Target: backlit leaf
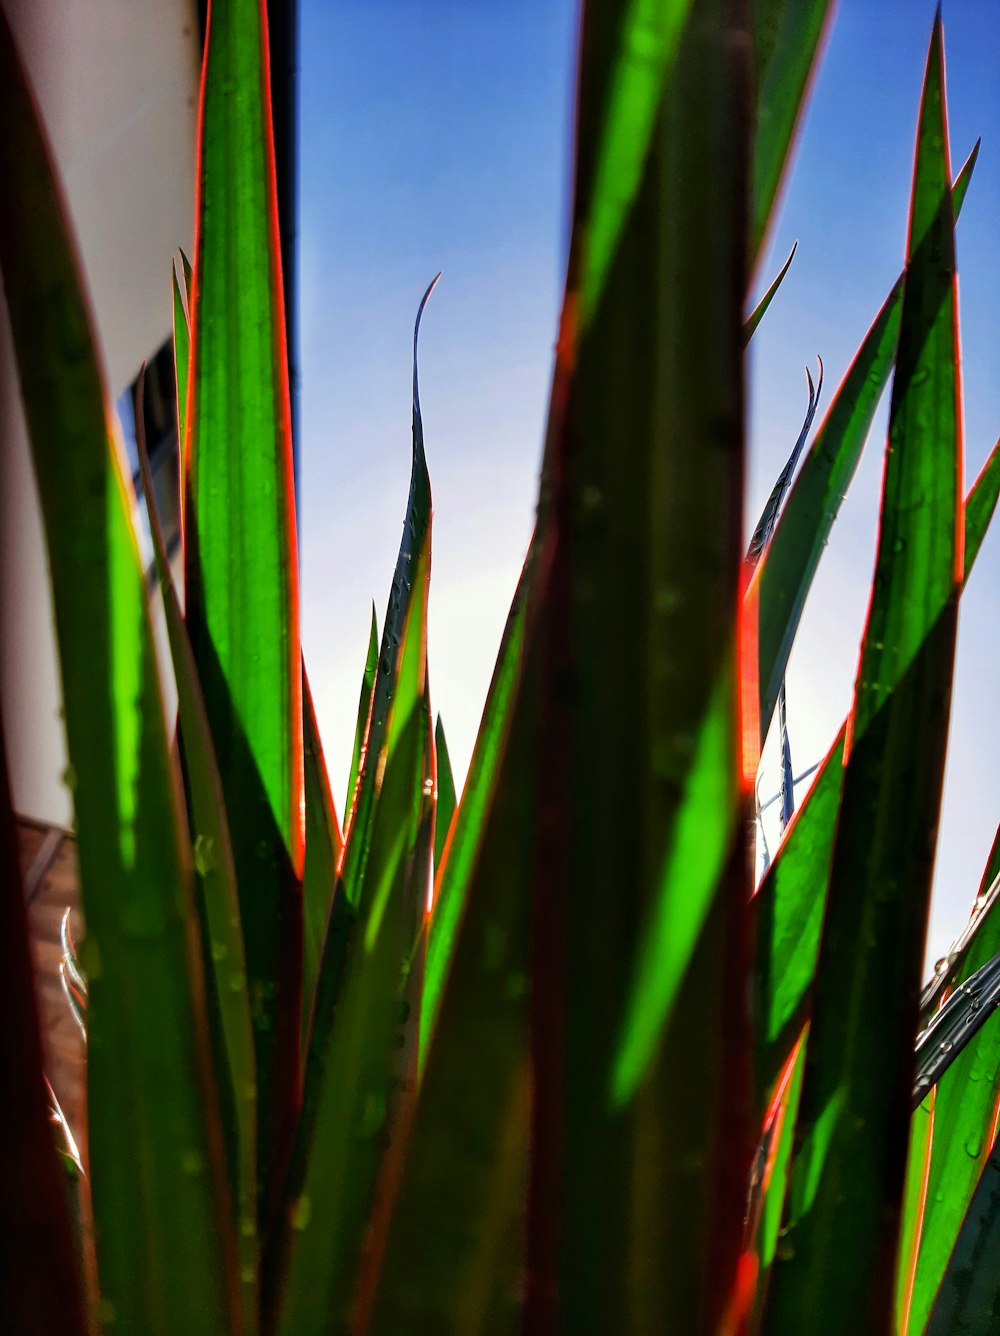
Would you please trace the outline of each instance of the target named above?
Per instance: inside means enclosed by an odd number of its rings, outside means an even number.
[[[829,882],[829,869],[842,786],[843,728],[787,833],[775,858],[766,871],[752,903],[756,919],[754,979],[756,1017],[755,1108],[763,1109],[807,1012]],[[968,580],[978,555],[1000,483],[1000,448],[995,448],[965,500],[966,534],[964,581]],[[1000,833],[987,871],[1000,872]],[[957,953],[954,968],[965,958],[965,950]]]
[[[436,870],[421,1016],[421,1064],[425,1058],[446,977],[455,949],[456,935],[481,849],[491,804],[497,787],[503,750],[522,664],[525,608],[532,570],[532,546],[517,586],[501,644],[460,804]]]
[[[137,448],[178,699],[178,719],[207,975],[212,984],[209,1012],[216,1051],[216,1065],[231,1174],[234,1183],[244,1314],[252,1325],[256,1315],[257,1212],[256,1133],[256,1072],[244,950],[234,863],[219,773],[194,660],[167,557],[166,545],[156,507],[143,423],[144,380],[141,376],[136,400]]]
[[[438,714],[435,730],[435,744],[437,760],[437,805],[434,862],[435,870],[441,865],[443,851],[457,804],[457,798],[452,768],[441,718]]]
[[[961,441],[953,216],[948,165],[940,20],[932,34],[918,128],[906,277],[891,410],[875,581],[845,747],[844,787],[813,999],[802,1096],[784,1232],[789,1252],[774,1263],[765,1326],[775,1333],[798,1331],[806,1310],[817,1334],[842,1330],[842,1312],[864,1313],[873,1330],[888,1330],[894,1300],[892,1264],[898,1249],[913,1068],[912,1044],[943,769],[961,566]]]
[[[526,1269],[526,1323],[530,1329],[713,1330],[735,1302],[750,1147],[746,1014],[738,970],[749,894],[742,852],[735,623],[742,567],[742,320],[745,295],[748,35],[736,7],[721,0],[694,0],[690,6],[660,6],[661,35],[677,19],[679,39],[669,61],[652,42],[646,68],[622,55],[631,9],[597,3],[583,7],[574,224],[541,505],[552,527],[543,544],[539,770],[544,779],[536,822],[532,980],[533,1142]],[[644,137],[615,143],[617,98],[634,80],[637,100],[659,81]],[[635,171],[605,178],[603,164],[641,144]],[[604,253],[594,251],[595,218],[622,218]]]
[[[921,1332],[932,1306],[981,1173],[985,1170],[995,1135],[997,1103],[1000,1096],[1000,1041],[994,1021],[957,1057],[936,1088],[935,1132],[930,1163],[927,1200],[913,1289],[911,1331]],[[982,920],[977,931],[955,961],[955,977],[959,983],[966,981],[1000,952],[1000,916],[995,911]],[[977,899],[986,897],[1000,869],[1000,833],[999,829],[984,872]]]
[[[430,557],[428,532],[412,570],[414,591],[402,629],[398,682],[388,720],[384,779],[375,813],[372,835],[343,981],[335,1007],[321,975],[310,1045],[303,1107],[275,1267],[273,1304],[286,1274],[279,1332],[299,1335],[347,1329],[354,1302],[360,1263],[368,1235],[380,1167],[406,1095],[392,1054],[419,1030],[416,1010],[401,1014],[414,944],[407,894],[425,810],[423,777],[428,767],[429,722],[424,707],[427,590]],[[430,847],[424,847],[424,865],[429,871]],[[422,919],[424,902],[415,908]]]
[[[529,1139],[529,1054],[530,882],[534,824],[538,702],[514,693],[521,666],[528,584],[524,574],[511,612],[467,782],[445,857],[432,919],[421,1038],[422,1078],[413,1121],[401,1130],[400,1163],[388,1228],[373,1287],[371,1336],[421,1330],[514,1334],[520,1330],[521,1280],[524,1245],[524,1189]],[[434,932],[449,877],[454,915],[446,938]],[[537,672],[524,663],[527,690],[537,689]]]
[[[274,155],[265,65],[266,9],[261,0],[215,0],[209,11],[199,137],[199,208],[191,304],[192,336],[185,466],[185,613],[222,780],[236,866],[254,1029],[259,1096],[258,1153],[262,1188],[286,1152],[298,1095],[302,932],[303,806],[302,702],[291,434],[280,258],[275,227]]]
[[[332,793],[307,675],[302,666],[305,820],[306,837],[303,883],[303,1025],[307,1027],[312,1008],[320,959],[328,924],[342,848],[342,837],[333,802]]]
[[[768,727],[811,583],[841,504],[852,479],[880,399],[895,362],[903,286],[902,276],[884,303],[837,392],[788,497],[768,550],[757,566],[747,599],[759,598],[759,633],[760,732],[762,741]],[[961,209],[979,151],[978,142],[955,181],[952,197],[956,218]]]
[[[788,271],[794,257],[798,242],[794,242],[787,258],[779,271],[744,324],[744,344],[749,343]]]
[[[75,778],[74,801],[86,939],[79,954],[88,980],[88,1102],[89,1158],[102,1299],[121,1330],[168,1336],[178,1331],[214,1336],[237,1328],[236,1248],[212,1084],[191,871],[170,759],[143,577],[131,519],[134,497],[121,469],[118,444],[109,435],[108,403],[98,369],[90,320],[51,163],[5,18],[0,14],[0,177],[6,185],[0,216],[0,260],[48,547],[69,756]]]
[[[415,322],[413,340],[412,446],[411,476],[403,533],[391,587],[364,743],[360,751],[357,783],[345,824],[345,845],[341,874],[349,904],[357,906],[366,865],[373,823],[382,777],[381,770],[387,723],[395,693],[403,630],[411,605],[415,583],[414,568],[431,527],[431,493],[425,453],[417,374],[417,349],[421,320],[427,302],[441,275],[434,278],[422,297]]]
[[[752,261],[758,255],[770,220],[825,29],[832,7],[831,0],[751,0],[750,7],[754,62],[755,114],[753,145],[750,237]]]
[[[359,700],[358,712],[345,807],[347,821],[353,806],[358,776],[364,762],[363,749],[366,745],[370,716],[372,696],[379,662],[379,641],[375,606],[373,601],[370,635]]]

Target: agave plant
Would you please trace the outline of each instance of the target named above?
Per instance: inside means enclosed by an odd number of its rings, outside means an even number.
[[[572,242],[536,522],[460,801],[429,699],[426,634],[432,504],[418,392],[414,329],[412,470],[405,525],[380,638],[373,620],[343,829],[336,814],[299,644],[290,418],[262,0],[214,0],[203,76],[196,254],[174,277],[175,351],[183,442],[184,610],[149,508],[178,700],[178,750],[166,725],[132,516],[58,185],[8,29],[0,18],[1,260],[49,546],[87,930],[74,983],[87,994],[88,1136],[82,1155],[92,1200],[97,1269],[80,1264],[50,1128],[21,897],[4,895],[3,1062],[11,1136],[0,1182],[4,1328],[45,1333],[593,1332],[989,1332],[996,1303],[995,1109],[1000,1082],[1000,1035],[981,1023],[997,1000],[999,836],[969,926],[921,997],[921,970],[959,599],[1000,492],[998,449],[963,502],[954,228],[976,158],[950,179],[940,19],[934,23],[922,96],[905,270],[876,316],[800,466],[823,383],[810,380],[806,424],[748,546],[743,543],[743,353],[792,257],[747,320],[743,310],[829,7],[825,0],[743,6],[723,0],[586,4],[581,30]],[[776,711],[784,735],[784,670],[822,550],[888,383],[893,382],[877,565],[852,709],[797,813],[783,764],[783,840],[757,889],[748,852],[759,750]],[[12,814],[0,803],[4,884],[17,884]]]

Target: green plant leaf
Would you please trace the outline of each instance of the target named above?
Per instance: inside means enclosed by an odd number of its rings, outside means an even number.
[[[434,863],[435,870],[441,865],[443,852],[457,804],[457,798],[452,768],[442,721],[439,713],[435,729],[435,747],[437,762],[437,800]]]
[[[414,1120],[401,1128],[388,1231],[371,1269],[372,1335],[412,1331],[519,1332],[524,1243],[524,1185],[528,1159],[530,1078],[528,1025],[530,949],[530,893],[536,787],[539,661],[523,663],[531,553],[513,602],[465,789],[437,884],[421,1022],[422,1076]],[[454,911],[445,938],[438,927],[445,892]]]
[[[279,1235],[267,1265],[267,1309],[275,1313],[284,1293],[279,1329],[284,1333],[322,1331],[347,1321],[383,1156],[379,1134],[402,1116],[415,1083],[422,979],[422,931],[428,888],[417,891],[421,865],[428,875],[433,844],[434,759],[427,690],[426,619],[430,568],[431,500],[418,391],[417,353],[420,319],[436,278],[422,299],[413,331],[413,458],[406,520],[389,602],[355,798],[346,834],[342,865],[320,963],[301,1114]],[[413,1080],[404,1081],[390,1040],[411,1054]],[[314,1226],[302,1226],[303,1198]],[[416,968],[415,991],[407,986]]]
[[[578,93],[577,132],[578,207],[586,210],[586,219],[576,234],[587,238],[578,284],[581,325],[588,324],[602,293],[645,169],[662,97],[693,0],[630,0],[618,13],[611,6],[593,7],[587,20],[595,34],[588,52],[583,54],[584,69]]]
[[[418,1011],[400,1014],[414,943],[411,869],[417,857],[427,800],[433,801],[433,779],[427,787],[429,720],[425,707],[427,593],[430,557],[429,528],[412,569],[413,596],[402,628],[397,684],[387,721],[383,783],[375,813],[370,847],[339,998],[334,1000],[323,979],[329,943],[323,959],[310,1047],[303,1107],[274,1274],[272,1305],[280,1302],[279,1332],[291,1334],[346,1330],[355,1299],[359,1264],[369,1232],[379,1170],[401,1109],[407,1102],[393,1055],[418,1029]],[[426,839],[423,854],[425,872],[430,866],[430,846]],[[422,920],[424,900],[415,907]]]
[[[748,1214],[747,1235],[756,1263],[757,1280],[751,1331],[760,1331],[761,1314],[771,1267],[779,1244],[780,1228],[787,1186],[804,1069],[804,1047],[808,1031],[806,1026],[789,1057],[762,1125],[762,1136],[751,1184],[751,1206]]]
[[[927,1336],[987,1336],[996,1329],[1000,1314],[1000,1289],[995,1262],[1000,1246],[1000,1150],[995,1144],[986,1159],[964,1218],[936,1301],[924,1330]],[[910,1330],[921,1331],[913,1322]]]
[[[275,226],[274,159],[264,52],[267,15],[261,0],[226,0],[211,7],[206,37],[199,147],[199,209],[191,306],[192,338],[185,472],[186,617],[222,780],[236,866],[254,1028],[258,1087],[258,1153],[262,1211],[265,1215],[280,1171],[267,1189],[271,1169],[285,1158],[298,1097],[302,934],[303,804],[302,705],[291,435],[280,262]]]
[[[305,824],[306,833],[303,886],[303,1035],[305,1039],[315,993],[319,965],[337,879],[337,871],[342,851],[342,837],[335,809],[309,682],[303,664],[303,717]]]
[[[451,832],[436,869],[421,1015],[421,1065],[425,1060],[442,993],[455,948],[456,935],[480,853],[491,805],[496,793],[505,739],[509,728],[524,646],[525,603],[529,591],[535,546],[533,541],[516,589],[502,639],[466,781]]]
[[[141,374],[136,402],[136,437],[143,488],[178,698],[178,719],[207,979],[212,981],[210,1016],[231,1178],[234,1186],[244,1320],[251,1331],[256,1320],[257,1214],[256,1139],[256,1073],[245,960],[235,869],[221,782],[194,659],[173,580],[156,505],[143,423],[144,378]]]
[[[842,789],[844,736],[843,727],[822,765],[807,796],[789,826],[777,855],[770,865],[753,900],[756,922],[753,981],[755,1018],[754,1107],[761,1116],[808,1015],[808,1007],[815,974],[829,882],[829,872]]]
[[[931,1091],[928,1096],[914,1111],[910,1126],[906,1174],[902,1205],[899,1252],[896,1264],[895,1299],[895,1326],[893,1330],[903,1336],[910,1330],[913,1288],[922,1229],[926,1208],[931,1148],[935,1125],[935,1091]]]
[[[798,245],[796,240],[783,265],[744,324],[743,336],[745,345],[749,343],[789,269]]]
[[[865,1314],[873,1330],[888,1330],[894,1301],[893,1267],[898,1245],[913,1068],[912,1045],[944,759],[961,569],[961,451],[954,236],[944,96],[942,35],[939,17],[932,35],[919,119],[905,285],[891,410],[876,572],[845,750],[844,786],[814,992],[804,1080],[784,1232],[789,1252],[775,1261],[764,1324],[770,1333],[798,1331],[807,1311],[817,1334],[841,1330],[843,1313]]]
[[[790,492],[768,548],[757,566],[747,600],[759,599],[759,632],[760,735],[762,743],[772,716],[809,588],[839,509],[855,471],[879,401],[895,362],[903,288],[903,277],[899,278],[865,337],[837,393]],[[956,216],[960,213],[978,155],[978,141],[955,181],[952,198]]]
[[[831,0],[751,0],[750,6],[756,100],[751,182],[751,214],[750,235],[752,263],[760,252],[787,163],[792,142],[832,7]]]
[[[404,627],[413,598],[415,565],[431,527],[431,493],[426,461],[417,374],[417,351],[420,325],[425,306],[440,277],[439,273],[424,292],[415,320],[413,340],[412,449],[411,478],[402,540],[393,577],[363,747],[359,749],[358,777],[345,825],[345,847],[341,873],[348,903],[357,906],[361,891],[381,783],[386,727],[397,687],[398,667]]]
[[[191,872],[170,760],[143,577],[130,516],[134,500],[108,436],[108,415],[88,313],[53,170],[6,20],[0,14],[0,175],[6,187],[0,215],[0,259],[48,546],[70,762],[75,776],[74,799],[86,935],[80,961],[88,977],[88,1095],[89,1157],[103,1312],[124,1331],[160,1334],[230,1332],[238,1326],[235,1242],[209,1057]]]
[[[579,127],[570,263],[540,513],[547,515],[540,615],[546,626],[538,763],[544,779],[534,860],[532,1179],[528,1215],[526,1326],[536,1329],[714,1330],[734,1304],[751,1148],[747,1035],[736,961],[744,948],[748,898],[740,831],[736,618],[742,562],[742,320],[746,277],[748,31],[722,0],[662,8],[661,23],[684,18],[671,62],[659,50],[637,74],[637,97],[659,79],[642,158],[614,190],[627,198],[599,283],[593,268],[592,225],[621,200],[601,200],[616,98],[633,77],[633,64],[620,57],[628,13],[611,4],[586,5],[581,40]]]
[[[373,601],[370,637],[359,701],[358,713],[345,806],[345,820],[348,820],[353,806],[358,775],[363,763],[363,751],[368,733],[372,696],[379,660],[379,644],[376,611]]]
[[[936,1087],[935,1127],[928,1180],[927,1197],[913,1289],[910,1330],[922,1333],[968,1210],[980,1175],[984,1171],[993,1145],[998,1095],[1000,1091],[1000,1038],[993,1023],[964,1048]],[[953,977],[958,984],[966,981],[1000,952],[1000,915],[993,911],[980,921],[977,930],[957,957]],[[974,920],[980,900],[985,900],[1000,869],[1000,833],[998,829],[973,910]]]
[[[5,1262],[0,1276],[0,1311],[9,1330],[31,1332],[41,1336],[87,1336],[80,1271],[67,1198],[50,1121],[28,922],[20,873],[17,831],[10,798],[3,739],[0,733],[0,885],[0,935],[5,944],[5,962],[0,974],[0,1005],[4,1019],[0,1035],[0,1076],[5,1092],[4,1133],[8,1149],[0,1168],[0,1244]]]
[[[754,1108],[763,1110],[807,1014],[829,884],[829,870],[843,781],[842,761],[844,732],[843,727],[790,827],[752,902],[755,920],[755,951],[754,974],[755,1016]],[[965,500],[966,538],[963,584],[969,579],[994,509],[1000,482],[1000,444],[993,451]],[[948,982],[966,956],[964,951],[956,953],[953,970],[941,974],[936,983]],[[1000,835],[987,871],[1000,871]]]
[[[818,358],[819,372],[818,381],[815,387],[808,367],[806,371],[808,391],[807,409],[799,435],[788,459],[780,472],[756,525],[748,547],[747,558],[748,563],[755,563],[764,551],[777,523],[780,507],[815,416],[822,390],[824,372],[822,359]]]
[[[182,447],[186,439],[186,429],[190,360],[190,328],[188,310],[190,283],[186,284],[183,294],[177,277],[176,266],[172,266],[174,359],[178,440]]]
[[[966,501],[965,518],[965,543],[963,584],[967,582],[988,528],[995,512],[1000,491],[1000,439],[995,444],[980,473]]]

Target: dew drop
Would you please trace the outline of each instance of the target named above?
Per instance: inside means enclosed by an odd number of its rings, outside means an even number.
[[[200,876],[205,877],[213,870],[216,864],[215,857],[214,840],[210,837],[201,834],[196,837],[193,848],[193,854],[196,870]]]

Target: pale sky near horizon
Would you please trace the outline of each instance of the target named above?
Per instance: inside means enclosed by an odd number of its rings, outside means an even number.
[[[413,315],[427,281],[444,270],[421,330],[421,395],[435,508],[429,655],[434,708],[441,710],[460,781],[468,760],[509,602],[530,533],[566,244],[576,4],[569,0],[302,0],[300,43],[300,311],[302,390],[301,494],[303,639],[338,807],[341,812],[373,597],[381,624],[399,540],[408,483],[410,443],[409,357]],[[752,348],[748,523],[753,521],[794,440],[805,408],[804,367],[822,354],[828,377],[817,424],[903,261],[915,121],[934,0],[840,0],[757,288],[761,290],[797,238],[797,258]],[[1000,431],[1000,390],[995,373],[1000,277],[993,241],[1000,209],[1000,7],[992,0],[952,0],[944,6],[953,166],[956,171],[980,133],[984,144],[959,227],[968,486]],[[991,532],[963,604],[950,756],[931,937],[932,955],[943,949],[964,923],[1000,814],[1000,711],[994,667],[1000,597],[1000,535]],[[796,772],[823,755],[849,705],[874,553],[887,395],[819,573],[789,669],[789,722]]]

